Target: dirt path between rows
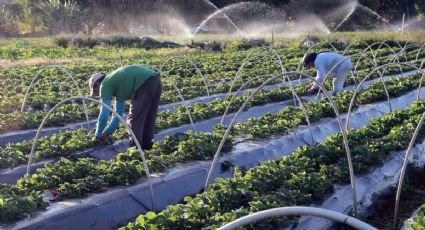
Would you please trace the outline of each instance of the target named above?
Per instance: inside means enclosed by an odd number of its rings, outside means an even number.
[[[97,59],[93,57],[89,58],[65,58],[51,59],[41,58],[37,57],[39,58],[32,58],[23,60],[13,61],[2,59],[0,59],[0,68],[7,69],[17,67],[22,67],[38,65],[45,65],[64,64],[70,63],[87,62],[93,62]]]

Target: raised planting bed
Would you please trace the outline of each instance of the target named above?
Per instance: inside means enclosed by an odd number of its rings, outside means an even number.
[[[154,180],[154,187],[157,198],[157,205],[159,209],[163,208],[170,203],[178,202],[185,195],[197,193],[202,188],[210,162],[201,162],[203,163],[192,164],[181,166]],[[221,159],[221,164],[216,168],[214,176],[227,177],[232,173],[224,171],[229,162],[233,162],[232,164],[250,167],[257,164],[263,160],[274,159],[280,156],[290,154],[283,152],[279,156],[277,153],[273,154],[268,151],[260,149],[260,144],[253,148],[248,148],[243,144],[244,150],[237,150]],[[119,205],[120,204],[114,204],[113,200],[121,200],[121,195],[125,197],[130,193],[132,198],[137,200],[142,207],[150,207],[149,189],[147,182],[119,190],[122,192],[102,194],[91,196],[99,198],[110,205]],[[51,214],[42,218],[44,215],[37,217],[31,221],[27,222],[22,226],[53,226],[58,226],[53,224],[54,220],[63,218],[60,216],[68,216],[62,221],[67,221],[73,218],[78,218],[73,220],[74,221],[86,215],[80,215],[70,218],[71,214],[78,211],[88,203],[90,203],[91,197],[84,199],[82,203],[76,203],[74,207],[65,209],[56,209],[56,211],[47,212]],[[339,131],[334,122],[323,122],[323,129],[320,125],[316,130],[315,136],[324,135],[318,138],[324,138],[329,129],[333,130],[333,134]],[[383,101],[381,107],[377,105],[370,107],[372,113],[378,116],[382,115],[383,111],[379,112],[379,108],[384,108],[384,111],[388,109]],[[90,214],[92,219],[91,224],[99,223],[103,223],[105,216],[101,216],[95,217],[94,214]],[[108,224],[115,225],[121,221],[117,217],[109,220]],[[298,139],[308,139],[305,131],[300,133]],[[382,126],[380,118],[373,121],[374,126]],[[361,117],[369,115],[366,111],[352,117]],[[63,206],[68,202],[55,204],[51,207]],[[386,116],[385,122],[395,122],[392,119],[386,120],[392,116]],[[134,213],[134,209],[129,209],[127,213]],[[356,124],[360,124],[359,120],[354,119]],[[297,134],[294,134],[293,139],[297,139]],[[95,212],[90,208],[90,213]],[[61,225],[65,222],[58,221]],[[396,123],[403,121],[398,119]],[[368,119],[364,118],[366,124]],[[405,98],[399,101],[406,101]],[[305,145],[302,142],[299,146]],[[121,209],[117,206],[116,210]],[[115,209],[110,206],[108,208]],[[368,130],[364,128],[361,130]],[[344,162],[342,158],[341,163]]]
[[[290,128],[295,128],[300,125],[307,124],[300,107],[286,106],[293,101],[288,101],[282,104],[272,104],[252,108],[242,114],[239,121],[247,121],[237,125],[233,134],[248,134],[254,137],[259,137],[263,138],[278,135],[286,134]],[[68,131],[64,133],[40,140],[39,147],[34,158],[40,160],[57,156],[83,155],[78,153],[86,148],[94,147],[93,143],[87,142],[85,136],[93,134],[80,129],[76,131]],[[31,147],[32,142],[25,142],[20,144],[11,145],[7,147],[0,149],[3,156],[2,163],[4,167],[22,164],[27,162],[27,154]],[[396,79],[390,79],[387,83],[391,96],[397,96],[416,87],[419,83],[420,75],[414,75],[406,78]],[[365,104],[381,100],[385,98],[385,94],[381,83],[373,83],[373,80],[364,85],[369,87],[368,89],[360,92],[357,104]],[[322,100],[307,103],[309,114],[311,121],[315,121],[321,118],[329,117],[333,117],[334,114],[327,99],[320,99]],[[126,149],[128,145],[124,142],[119,142],[113,146],[86,151],[82,151],[98,159],[108,160],[113,158],[115,154]],[[0,181],[5,182],[13,182],[23,175],[25,166],[21,166],[20,168],[16,169],[7,170],[0,174]],[[347,109],[349,101],[351,97],[351,93],[347,92],[333,98],[342,112]],[[220,118],[215,118],[195,124],[198,131],[212,131],[214,125],[219,123]],[[156,139],[160,140],[168,135],[171,136],[177,133],[191,129],[190,124],[182,127],[165,130],[156,135]],[[114,135],[117,139],[122,138],[127,136],[125,130],[122,130]],[[224,124],[228,124],[233,116],[233,113],[226,117]],[[44,164],[38,164],[33,167],[42,167]],[[411,97],[414,98],[414,93],[410,93]],[[262,118],[263,113],[273,113],[264,115]],[[288,117],[294,118],[289,121]],[[286,108],[280,111],[282,107]]]
[[[265,162],[247,171],[236,170],[234,176],[228,179],[220,179],[205,192],[192,198],[186,196],[184,204],[172,205],[163,211],[156,213],[150,212],[137,218],[135,223],[128,224],[127,229],[144,229],[154,225],[159,228],[173,229],[184,228],[216,227],[249,213],[281,206],[307,205],[313,201],[318,201],[330,195],[335,188],[331,184],[346,184],[349,180],[346,160],[341,135],[337,134],[331,136],[316,146],[303,147],[297,150],[291,155],[273,161]],[[354,169],[357,174],[368,173],[379,165],[391,154],[407,147],[412,130],[424,111],[423,105],[416,103],[403,112],[399,111],[385,116],[358,130],[350,130],[348,136],[352,150]],[[259,222],[250,227],[254,228],[272,228],[291,224],[286,217]],[[425,130],[421,130],[420,139],[424,136]]]
[[[25,117],[26,117],[25,123],[20,125],[21,121],[16,119],[17,114],[8,112],[3,115],[3,120],[9,120],[14,122],[8,123],[0,124],[0,130],[6,131],[11,128],[14,129],[18,126],[23,126],[20,128],[32,128],[37,126],[45,113],[43,111],[65,98],[65,94],[54,91],[59,89],[63,92],[67,91],[69,95],[70,87],[65,85],[65,88],[53,78],[49,81],[43,80],[44,84],[35,89],[31,94],[31,99],[29,103],[31,107],[36,109],[35,114],[34,112],[26,113]],[[262,63],[258,68],[255,66],[246,66],[243,71],[259,69],[259,71],[249,72],[236,82],[236,84],[233,88],[234,91],[245,82],[251,78],[260,74],[279,73],[276,68],[270,68],[273,63],[268,60],[266,64]],[[49,120],[47,125],[49,126],[62,124],[74,120],[82,120],[84,117],[83,113],[78,109],[78,105],[71,108],[71,109],[76,111],[72,114],[62,115],[64,111],[70,111],[63,109],[59,109],[60,112],[55,113],[54,119]],[[183,88],[182,91],[186,99],[204,95],[205,89],[200,89],[205,86],[200,85],[198,88],[194,87],[194,83],[191,83],[188,89]],[[167,98],[172,98],[176,101],[181,100],[176,95],[172,88],[164,93],[161,99],[163,99],[162,104],[174,102],[165,99]],[[222,83],[218,90],[211,89],[213,94],[227,92],[229,87],[231,78],[228,82]],[[360,65],[358,69],[363,69],[365,70],[356,71],[361,74],[370,71],[369,67],[371,63],[365,62]],[[264,80],[261,79],[257,79],[245,87],[250,88],[260,85]],[[396,68],[389,68],[389,73],[396,73],[403,69],[407,71],[408,67]],[[84,92],[86,92],[86,78],[82,79],[79,79],[79,84],[84,88]],[[380,63],[387,63],[390,59],[381,58],[377,60]],[[89,110],[91,115],[96,113],[96,105]],[[414,60],[417,55],[410,55],[408,60]],[[22,101],[22,98],[16,98],[11,100],[17,102]],[[195,92],[199,94],[188,97],[187,94],[194,94]],[[48,85],[53,81],[57,86]],[[46,72],[58,72],[55,70],[50,70]],[[188,72],[187,74],[192,75],[197,73]],[[350,84],[354,82],[350,79],[348,81]],[[164,82],[164,87],[167,87],[166,82]],[[407,54],[415,54],[413,51]],[[5,106],[10,109],[12,106]],[[307,71],[312,74],[312,70]],[[278,81],[272,83],[278,83]],[[22,86],[20,90],[22,91]]]

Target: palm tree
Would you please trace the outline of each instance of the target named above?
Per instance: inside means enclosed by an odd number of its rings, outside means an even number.
[[[77,29],[79,29],[80,22],[79,18],[80,14],[80,8],[74,0],[59,1],[61,0],[45,0],[37,3],[37,8],[42,12],[43,16],[43,20],[50,34],[56,34],[62,32],[73,32]]]

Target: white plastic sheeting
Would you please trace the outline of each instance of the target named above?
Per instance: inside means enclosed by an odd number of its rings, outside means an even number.
[[[140,214],[146,213],[150,204],[149,185],[147,181],[141,181],[140,183],[129,187],[115,189],[114,191],[101,194],[94,194],[87,198],[78,200],[73,203],[65,202],[59,202],[49,207],[43,214],[31,219],[19,222],[14,226],[18,229],[74,229],[78,228],[83,229],[114,229]],[[200,161],[180,165],[164,173],[154,175],[153,184],[156,197],[156,205],[157,211],[166,208],[166,206],[180,202],[184,196],[196,194],[202,190],[212,161]],[[308,127],[303,127],[287,135],[262,141],[251,141],[238,144],[232,152],[221,157],[219,163],[229,160],[235,165],[239,166],[250,167],[257,165],[263,161],[270,160],[289,154],[298,147],[304,145],[310,141],[310,132]],[[368,123],[370,117],[380,117],[389,110],[387,102],[383,101],[369,105],[363,106],[353,113],[350,122],[352,128],[358,128]],[[328,136],[339,131],[339,127],[334,119],[325,119],[313,126],[314,142],[320,142]],[[344,205],[352,205],[350,185],[348,188],[343,187],[331,200],[331,204],[344,210],[350,210]],[[368,176],[357,178],[358,188],[362,205],[366,202],[364,197],[369,193],[367,181],[378,181],[373,173]],[[393,108],[405,108],[416,99],[417,90],[391,100]],[[394,176],[396,166],[402,163],[402,158],[398,157],[396,162],[389,165],[396,165],[381,170],[384,178],[388,176]],[[222,171],[221,164],[217,164],[213,174],[214,178],[221,177],[226,178],[232,176],[230,171]],[[380,188],[385,186],[378,183],[374,186]],[[425,90],[422,90],[422,96],[425,96]],[[333,200],[343,201],[341,204]],[[307,226],[317,226],[313,225],[307,224]]]
[[[370,174],[356,177],[357,192],[358,196],[359,214],[366,213],[375,200],[375,198],[387,190],[391,186],[397,186],[405,152],[406,151],[399,151],[394,153],[385,161],[383,166],[376,169]],[[352,208],[352,189],[350,185],[348,185],[337,189],[335,193],[320,206],[322,208],[343,213],[348,213]],[[335,223],[331,221],[312,217],[301,217],[296,229],[313,230],[330,229]],[[425,150],[425,140],[421,144],[417,144],[412,150],[409,160],[411,162],[415,161],[415,162],[419,167],[423,167],[425,164],[425,157],[423,154]]]

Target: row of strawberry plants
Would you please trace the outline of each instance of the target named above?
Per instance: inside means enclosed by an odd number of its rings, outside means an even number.
[[[293,128],[306,123],[304,115],[300,107],[288,106],[275,114],[266,114],[259,118],[253,118],[243,123],[237,124],[233,131],[236,134],[250,134],[258,138],[268,137],[274,135],[282,135],[287,133],[289,128]],[[51,157],[60,156],[71,154],[82,149],[94,146],[94,143],[80,142],[87,139],[84,135],[91,136],[93,131],[86,132],[81,130],[69,131],[63,134],[60,133],[51,137],[41,138],[40,143],[35,153],[35,160],[39,160]],[[0,168],[12,167],[27,162],[27,155],[32,144],[32,140],[9,145],[0,149]],[[386,83],[389,88],[389,92],[392,97],[398,96],[405,92],[415,89],[419,84],[421,75],[417,74],[403,78],[395,78],[390,80]],[[306,103],[311,121],[315,121],[322,118],[335,116],[329,101],[325,98],[318,101],[313,101]],[[365,104],[386,99],[386,95],[381,82],[376,82],[367,89],[360,91],[356,101],[357,104]],[[252,103],[254,105],[264,104],[274,100],[278,101],[284,96],[290,96],[290,93],[282,90],[276,90],[269,93],[260,94]],[[337,104],[340,112],[346,112],[353,93],[349,92],[345,92],[332,97]],[[180,121],[185,121],[186,117],[183,111],[176,110],[178,116],[173,116],[169,113],[165,112],[164,117],[170,116],[171,120]],[[125,128],[122,127],[113,135],[115,139],[124,139],[127,135]],[[242,102],[242,96],[235,104],[231,110],[237,110]],[[218,104],[218,109],[224,110],[226,104]],[[58,139],[62,140],[60,145],[53,145]],[[71,148],[63,147],[70,141]],[[158,121],[159,126],[163,125],[160,117]],[[199,111],[210,113],[208,109]],[[216,114],[211,113],[211,116]],[[278,93],[285,93],[281,95]]]
[[[250,213],[276,207],[302,205],[307,205],[314,201],[318,201],[333,191],[333,184],[344,184],[349,183],[348,168],[341,134],[334,134],[316,146],[305,146],[298,149],[291,155],[275,160],[265,162],[244,172],[236,168],[233,177],[226,179],[217,179],[205,192],[194,197],[186,197],[183,204],[171,205],[159,213],[149,212],[138,217],[134,223],[130,223],[121,229],[188,229],[215,228]],[[387,114],[380,118],[371,119],[371,123],[357,130],[350,130],[348,134],[349,144],[352,151],[353,162],[355,173],[366,173],[382,162],[391,152],[406,148],[410,140],[413,131],[425,109],[425,101],[418,101],[405,110]],[[251,229],[282,227],[290,223],[287,218],[277,218],[261,221],[247,227]],[[421,129],[419,138],[423,138],[425,134],[425,129]]]
[[[303,111],[300,107],[288,106],[274,114],[265,114],[264,116],[257,118],[251,118],[247,121],[242,123],[236,124],[233,130],[233,134],[250,134],[254,137],[259,138],[263,138],[275,135],[281,135],[287,133],[288,129],[307,124]],[[396,78],[386,81],[386,83],[390,97],[395,97],[412,90],[418,87],[422,78],[422,74],[416,74],[414,75],[402,78]],[[381,100],[387,99],[383,84],[380,82],[376,82],[365,89],[358,92],[355,102],[355,106],[367,104]],[[310,121],[313,122],[324,117],[334,117],[335,114],[328,99],[324,98],[317,101],[310,101],[305,103]],[[353,92],[342,92],[332,98],[334,102],[338,105],[338,109],[341,114],[347,112],[349,104],[354,94]]]
[[[33,212],[37,210],[43,209],[49,205],[41,200],[41,195],[45,189],[55,190],[56,200],[67,198],[80,197],[90,192],[102,192],[115,185],[128,185],[134,183],[140,178],[146,175],[138,151],[131,147],[127,152],[119,154],[112,160],[107,161],[103,160],[99,161],[89,158],[69,159],[63,158],[57,162],[51,164],[47,164],[45,168],[36,170],[36,173],[31,176],[20,179],[16,185],[6,185],[0,184],[0,210],[2,210],[0,217],[0,222],[7,222],[27,217]],[[163,143],[155,143],[152,150],[145,152],[150,170],[154,172],[159,172],[175,163],[184,162],[190,159],[211,159],[222,137],[222,133],[218,132],[210,133],[197,133],[187,132],[187,133],[164,138]],[[56,136],[47,148],[52,145],[59,149],[73,148],[72,143],[64,143],[61,137]],[[232,147],[232,139],[228,138],[224,146],[224,151],[229,151]],[[74,139],[80,139],[80,144],[86,144],[85,139],[77,138],[73,133],[66,133],[69,135],[74,135]],[[81,130],[79,134],[84,135],[84,131]],[[29,149],[21,149],[25,151]]]
[[[119,154],[113,159],[108,161],[104,160],[97,161],[90,158],[80,158],[73,160],[63,158],[59,161],[51,164],[47,164],[44,168],[37,169],[36,172],[29,177],[25,177],[18,180],[17,185],[20,191],[25,192],[49,190],[57,190],[58,194],[56,200],[67,198],[80,197],[90,192],[104,191],[105,188],[117,185],[127,185],[135,183],[140,178],[146,175],[141,161],[139,152],[134,148],[130,148],[127,152]],[[197,160],[212,159],[216,149],[222,137],[222,131],[216,131],[211,133],[195,133],[189,132],[164,139],[163,143],[156,143],[151,150],[145,152],[149,168],[153,172],[160,172],[177,163],[181,163],[190,160]],[[232,147],[232,139],[228,138],[225,143],[224,148],[224,152],[230,151]]]
[[[20,179],[17,186],[23,191],[40,191],[46,189],[56,189],[60,192],[58,199],[63,198],[77,197],[93,191],[103,191],[106,187],[121,184],[127,185],[134,182],[144,174],[137,151],[131,150],[129,152],[117,155],[115,159],[111,161],[104,161],[96,162],[91,159],[78,159],[76,162],[65,159],[55,163],[47,165],[46,168],[40,169],[29,178]],[[153,150],[146,152],[150,168],[154,171],[160,171],[178,162],[184,162],[188,160],[196,160],[211,159],[221,138],[221,134],[217,133],[209,134],[194,134],[188,133],[187,135],[171,137],[166,138],[162,144],[156,143]],[[226,145],[224,151],[228,151],[232,148],[231,140],[228,140]],[[383,129],[388,126],[384,125],[380,128]],[[373,129],[379,131],[379,129],[375,128]],[[45,147],[49,147],[48,143]]]
[[[189,63],[185,63],[184,60],[174,60],[178,64],[172,63],[167,64],[165,69],[172,68],[169,72],[180,89],[181,87],[185,97],[191,98],[205,94],[204,83],[202,78],[198,76],[195,70]],[[213,57],[212,61],[205,54],[201,54],[198,61],[215,63],[212,65],[202,65],[197,66],[205,73],[210,81],[213,80],[211,74],[221,76],[216,79],[220,81],[222,80],[234,76],[241,63],[245,57],[262,52],[257,50],[249,53],[236,54],[238,55],[229,54],[221,55],[224,57]],[[263,58],[259,60],[261,61],[251,62],[244,66],[244,71],[248,73],[241,76],[254,76],[260,74],[266,74],[261,69],[266,69],[270,72],[278,71],[280,67],[269,58]],[[103,64],[100,66],[96,64],[89,64],[85,67],[80,65],[68,65],[73,73],[76,69],[76,77],[85,90],[85,84],[86,76],[90,75],[91,71],[98,71],[104,68],[117,68],[116,64],[101,63]],[[29,72],[33,72],[34,73],[38,71],[36,67],[30,67],[4,71],[1,75],[11,75],[15,83],[11,85],[16,85],[17,76],[28,76]],[[56,76],[62,74],[64,74],[57,70],[49,70],[43,73],[43,76]],[[293,64],[294,69],[296,68],[303,53],[299,52],[295,60]],[[52,89],[52,85],[48,85],[53,82],[53,78],[49,83],[42,88],[44,92],[39,92],[40,95],[44,95],[46,89]],[[164,87],[165,91],[173,91],[172,87],[168,85],[167,79],[164,79]],[[160,58],[157,60],[151,61],[154,66],[160,65],[164,58]],[[164,95],[162,98],[164,102],[174,98],[168,95]],[[220,88],[225,87],[226,84],[218,86],[217,92],[222,92],[227,90]],[[288,69],[291,64],[286,65],[287,62],[293,63],[289,60],[283,57],[283,61]],[[178,69],[180,74],[173,78],[175,69]],[[189,84],[180,84],[187,79]],[[279,50],[281,54],[285,54],[285,49],[283,50]],[[218,69],[215,68],[216,65],[222,67]],[[197,87],[197,90],[193,90],[193,87]],[[231,56],[230,60],[227,56]],[[213,67],[213,71],[209,70]],[[61,87],[65,87],[65,85],[61,85]],[[85,70],[85,73],[80,72]],[[21,87],[21,90],[26,87]],[[37,92],[32,93],[37,95]],[[214,92],[214,86],[212,90]],[[82,76],[83,78],[80,82]]]
[[[145,174],[138,152],[130,148],[126,153],[118,154],[113,161],[98,161],[88,158],[81,158],[74,161],[66,159],[61,160],[36,171],[33,175],[18,180],[17,187],[21,192],[40,192],[47,189],[54,190],[58,200],[66,198],[80,197],[90,192],[105,191],[108,187],[118,185],[128,185],[134,183]],[[222,135],[222,131],[217,131],[210,134],[195,134],[189,133],[185,135],[167,139],[161,144],[157,143],[152,150],[146,152],[149,167],[154,172],[158,172],[178,162],[183,162],[190,160],[212,159],[213,155]],[[296,174],[299,178],[294,179],[292,186],[312,186],[316,183],[321,183],[316,187],[306,188],[301,191],[317,191],[316,195],[293,193],[296,191],[289,191],[289,194],[296,195],[300,199],[307,201],[313,198],[318,198],[331,190],[331,184],[323,179],[324,173],[330,171],[343,182],[346,178],[344,161],[338,155],[342,154],[341,135],[335,135],[322,145],[324,149],[313,147],[305,154],[316,156],[319,160],[326,162],[333,159],[337,159],[339,168],[343,171],[330,168],[307,176],[305,172]],[[364,138],[377,138],[388,133],[392,127],[408,122],[413,122],[425,109],[423,100],[415,104],[408,110],[387,115],[380,119],[373,119],[368,127],[350,133],[350,144],[353,149],[354,159],[364,161],[356,166],[356,170],[364,170],[366,164],[371,164],[372,160],[356,155],[364,152],[364,148],[356,148],[360,143],[365,144]],[[291,167],[301,166],[309,168],[314,167],[306,161],[292,161]],[[232,148],[231,139],[228,139],[224,149],[225,153]],[[272,179],[262,180],[265,184],[263,188],[270,191],[273,187],[266,184]],[[287,197],[283,188],[277,195],[278,199]],[[325,149],[329,152],[325,155],[317,156]],[[266,204],[259,202],[256,207],[262,207]],[[340,151],[329,149],[332,145]],[[288,170],[282,170],[286,173],[291,174]],[[326,161],[320,158],[326,156]],[[232,195],[228,198],[238,198]],[[311,179],[317,177],[322,179]]]
[[[149,57],[149,55],[144,49],[142,52],[140,48],[128,48],[105,47],[83,48],[71,48],[51,47],[47,48],[33,47],[23,47],[5,46],[0,48],[0,59],[11,60],[23,60],[31,58],[71,58],[94,57],[110,57],[112,53],[116,53],[122,56],[127,57],[133,57],[136,55],[144,54]],[[366,44],[358,43],[353,45],[350,47],[358,49],[362,49],[366,48]],[[329,44],[323,43],[317,47],[326,48],[332,48]],[[339,46],[338,42],[332,42],[330,43],[337,47]],[[395,48],[399,46],[395,43],[390,45]],[[375,46],[376,49],[379,46]]]
[[[42,82],[45,82],[44,86],[40,87],[36,87],[30,98],[29,104],[36,109],[42,109],[46,110],[52,106],[58,101],[67,97],[66,94],[60,93],[54,93],[55,91],[60,90],[64,92],[70,91],[70,87],[63,84],[51,84],[57,82],[50,78],[48,85],[46,80]],[[6,130],[14,129],[16,126],[33,127],[32,124],[39,121],[28,117],[29,122],[25,122],[24,124],[20,124],[16,118],[16,114],[10,114],[9,116],[2,114],[3,120],[12,120],[11,125],[1,124],[3,132]],[[21,102],[23,96],[19,96],[13,100],[2,100],[3,108],[3,113],[6,111],[12,111],[15,106],[15,110]],[[169,102],[168,98],[175,98],[175,92],[167,92],[164,94],[171,93],[171,94],[162,96],[163,101]],[[193,84],[191,84],[191,88],[192,92],[203,92],[204,89],[193,90]],[[261,84],[261,80],[255,81],[257,82],[252,82],[252,86],[257,86],[255,85]],[[218,89],[218,93],[229,90],[227,88],[223,89]],[[72,117],[71,120],[81,118],[82,114],[80,116]],[[235,88],[235,90],[242,81],[237,83]],[[56,70],[49,71],[50,72],[58,73]],[[21,92],[24,87],[18,87]],[[46,89],[48,89],[48,93],[46,96]],[[79,82],[84,85],[85,82]],[[188,66],[187,69],[191,69]],[[18,75],[15,72],[14,75]],[[225,85],[229,84],[222,84]]]
[[[0,183],[0,222],[8,222],[20,219],[25,218],[32,213],[37,210],[45,208],[47,204],[43,202],[41,196],[41,192],[27,192],[23,193],[15,186]]]
[[[0,124],[0,130],[9,130],[14,128],[12,127],[20,126],[23,128],[36,128],[44,116],[48,112],[42,111],[37,111],[24,115],[26,118],[24,124],[20,123],[20,117],[13,113],[9,115],[1,115],[4,121],[9,121],[4,124]],[[225,110],[216,110],[216,109],[224,106],[220,104],[224,104],[228,103],[217,100],[213,102],[204,104],[200,103],[193,105],[190,109],[197,121],[219,115]],[[61,108],[54,114],[53,119],[50,118],[46,126],[55,126],[69,122],[84,119],[84,113],[80,110],[78,106],[74,106],[70,111],[74,111],[76,113],[65,113],[62,111],[68,111],[67,109]],[[189,122],[188,117],[186,116],[184,107],[180,107],[178,111],[164,111],[163,114],[166,114],[165,119],[160,119],[159,125],[159,129],[184,124]],[[43,110],[46,110],[53,106],[58,97],[54,96],[50,97],[52,99],[51,103],[45,101],[43,96],[38,96],[40,99],[40,103],[32,104],[34,106],[39,107],[43,107],[41,103],[50,104]],[[395,74],[401,70],[397,67],[390,67],[384,74]],[[89,112],[92,116],[97,110],[96,106],[92,105],[89,109]],[[409,71],[415,68],[408,66],[403,66],[401,71]],[[296,87],[297,92],[300,94],[304,94],[303,90],[300,90],[300,88]],[[347,83],[354,83],[352,78],[347,79]],[[371,78],[377,78],[379,74],[371,75]],[[276,92],[270,92],[264,94],[276,94]],[[236,98],[236,104],[239,99],[247,96]],[[360,77],[356,77],[357,82],[361,80]],[[264,80],[262,79],[258,79],[258,83]],[[360,74],[363,72],[359,72],[359,76],[364,76]],[[204,111],[210,111],[206,113],[206,115]],[[286,88],[285,91],[289,91]],[[65,98],[65,96],[61,96],[61,97]],[[172,114],[175,116],[170,116]],[[282,98],[286,98],[286,96]]]

